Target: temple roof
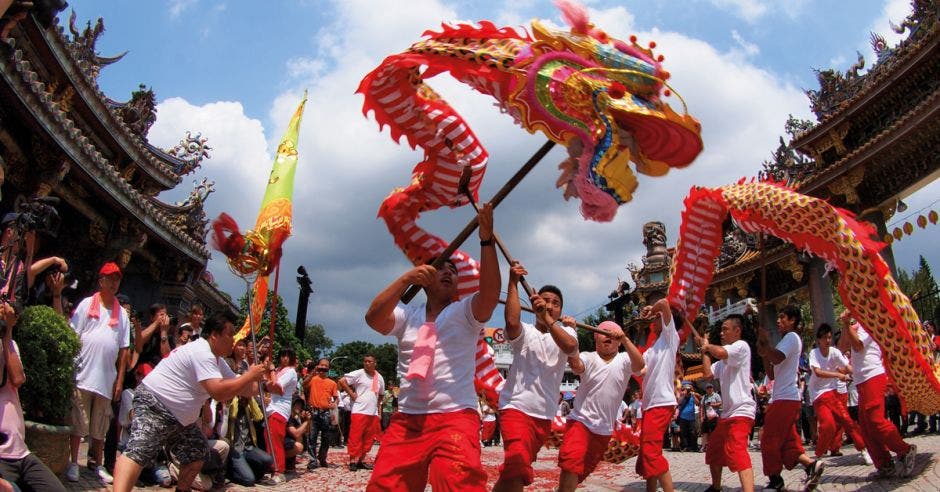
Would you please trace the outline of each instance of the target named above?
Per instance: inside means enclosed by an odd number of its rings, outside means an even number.
[[[95,183],[110,194],[124,210],[136,218],[159,237],[201,264],[205,264],[209,256],[205,241],[205,227],[186,227],[197,222],[190,219],[202,212],[201,198],[195,200],[185,207],[163,204],[151,196],[145,195],[120,174],[116,165],[104,156],[97,143],[70,115],[43,80],[22,49],[16,47],[16,40],[12,37],[2,41],[11,56],[0,57],[0,70],[24,106],[49,134],[50,139],[56,142],[70,159],[82,168]],[[63,65],[76,89],[101,118],[102,124],[130,155],[152,164],[151,169],[174,185],[180,181],[181,176],[172,172],[167,164],[156,159],[140,137],[132,134],[130,129],[106,104],[107,100],[95,84],[90,83],[85,73],[76,71],[78,65],[64,44],[61,26],[57,31],[43,29],[29,17],[19,25],[40,32]]]

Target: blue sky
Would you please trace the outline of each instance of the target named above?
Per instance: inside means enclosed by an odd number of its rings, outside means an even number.
[[[98,83],[115,100],[126,100],[140,82],[153,87],[161,104],[149,141],[165,148],[174,145],[186,130],[202,131],[210,140],[212,158],[191,178],[209,177],[218,184],[206,207],[211,218],[226,210],[243,224],[253,223],[277,142],[304,88],[311,92],[301,135],[293,236],[286,244],[282,292],[293,317],[296,293],[292,272],[303,263],[315,281],[308,319],[323,324],[335,341],[383,340],[365,327],[361,317],[374,294],[409,266],[374,213],[391,188],[406,184],[419,154],[396,144],[360,113],[362,98],[353,94],[360,78],[386,56],[401,51],[444,21],[489,19],[501,25],[526,25],[534,16],[562,25],[558,12],[549,1],[488,2],[425,0],[403,2],[343,1],[212,2],[201,0],[135,2],[89,0],[75,3],[80,25],[103,16],[106,30],[96,46],[103,56],[130,50],[124,60],[103,70]],[[497,227],[515,255],[527,265],[534,283],[557,283],[566,293],[566,312],[582,315],[603,302],[620,278],[630,278],[624,267],[642,256],[641,225],[650,219],[666,222],[671,243],[677,234],[681,200],[691,185],[719,186],[755,173],[774,148],[788,114],[811,117],[803,90],[817,88],[812,68],[848,68],[859,51],[872,62],[868,31],[877,30],[894,42],[887,20],[901,21],[908,11],[907,0],[829,1],[695,0],[655,2],[588,2],[593,22],[616,37],[657,41],[674,86],[688,100],[690,112],[702,122],[705,150],[693,166],[661,178],[642,178],[635,200],[620,209],[617,219],[607,225],[582,221],[575,202],[565,203],[553,186],[561,153],[553,152],[497,211]],[[486,99],[442,76],[431,82],[468,121],[492,155],[480,196],[489,197],[542,141],[517,128]],[[900,265],[909,268],[925,253],[935,269],[940,268],[940,251],[928,245],[939,236],[936,226],[904,240],[894,248]],[[423,227],[446,238],[454,235],[470,216],[467,210],[439,211],[422,218]],[[226,291],[239,296],[243,285],[215,258],[209,268]],[[937,182],[905,199],[912,213],[940,197]],[[190,179],[163,198],[170,202],[188,193]],[[502,324],[499,312],[491,324]]]

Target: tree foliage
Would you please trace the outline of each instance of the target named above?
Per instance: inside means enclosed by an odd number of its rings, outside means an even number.
[[[374,355],[376,359],[377,370],[383,377],[387,386],[399,384],[397,369],[398,359],[398,350],[394,344],[388,343],[377,345],[362,341],[354,341],[341,344],[328,356],[333,360],[331,369],[340,375],[362,368],[362,362],[365,355],[370,354]]]
[[[592,313],[581,319],[582,323],[593,326],[597,326],[602,322],[611,319],[611,313],[609,313],[605,307],[601,306]],[[583,352],[595,351],[594,333],[586,330],[577,330],[579,350]]]
[[[269,291],[264,312],[256,333],[256,337],[260,338],[268,335],[271,328],[272,309],[275,314],[274,319],[274,327],[275,335],[273,341],[273,355],[277,354],[281,347],[287,346],[293,348],[300,363],[313,356],[310,349],[295,336],[293,323],[289,319],[287,310],[280,295],[276,295],[273,291]],[[247,293],[240,297],[239,302],[240,310],[237,330],[242,325],[247,317],[248,309],[248,297]]]
[[[315,361],[325,356],[333,348],[334,344],[333,340],[326,335],[325,328],[319,324],[307,324],[303,344],[310,354],[310,358]]]

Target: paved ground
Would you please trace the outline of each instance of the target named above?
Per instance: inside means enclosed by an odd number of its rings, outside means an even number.
[[[874,468],[866,466],[852,447],[843,447],[844,457],[828,458],[828,467],[818,491],[888,491],[895,490],[933,492],[940,490],[940,435],[910,437],[907,442],[919,446],[915,472],[910,478],[872,482],[867,478]],[[260,486],[250,489],[229,484],[224,490],[231,491],[249,490],[310,491],[363,491],[370,475],[368,471],[350,472],[337,464],[345,462],[343,449],[332,449],[328,460],[338,466],[307,472],[304,466],[297,467],[303,470],[279,487]],[[579,490],[602,491],[644,491],[644,483],[634,472],[635,459],[631,459],[620,465],[602,464],[582,485]],[[710,480],[703,453],[667,453],[676,489],[684,491],[705,491]],[[536,465],[536,482],[528,490],[553,490],[558,477],[557,450],[543,450]],[[495,447],[484,448],[483,460],[491,485],[495,481],[496,468],[502,459],[502,449]],[[68,484],[73,491],[104,490],[92,472],[83,467],[80,483]],[[803,471],[796,470],[783,473],[789,490],[801,490],[800,481],[803,477]],[[739,490],[737,475],[726,471],[722,479],[726,490]],[[758,488],[766,483],[766,478],[760,475],[760,454],[752,451],[752,461],[755,465]],[[145,490],[157,491],[162,490],[156,487],[150,487]]]

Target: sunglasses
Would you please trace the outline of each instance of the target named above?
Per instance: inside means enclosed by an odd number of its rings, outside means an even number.
[[[329,370],[325,368],[324,368],[317,367],[315,370],[317,372],[325,372]]]

